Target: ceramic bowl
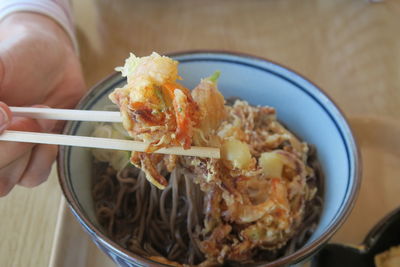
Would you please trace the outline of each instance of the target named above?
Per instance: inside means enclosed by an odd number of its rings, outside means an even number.
[[[295,72],[276,63],[248,55],[219,52],[192,52],[170,55],[180,62],[179,69],[180,76],[184,78],[182,83],[189,88],[193,88],[201,79],[210,75],[216,70],[220,70],[219,89],[225,97],[238,97],[247,101],[253,105],[269,105],[276,108],[279,120],[303,140],[316,146],[319,160],[324,174],[324,198],[323,211],[317,228],[305,245],[294,253],[276,260],[264,266],[281,266],[299,262],[314,254],[338,229],[349,213],[354,203],[360,180],[359,174],[360,160],[356,144],[350,128],[343,115],[336,105],[314,84]],[[58,170],[61,187],[73,213],[95,243],[118,264],[124,266],[160,266],[160,264],[134,254],[123,248],[107,237],[96,219],[90,190],[91,186],[92,158],[89,150],[75,147],[61,147],[58,158]],[[114,88],[122,86],[126,81],[119,74],[115,73],[91,89],[78,105],[77,109],[100,110],[111,103],[108,99],[108,95]],[[70,122],[65,127],[64,133],[74,135],[90,135],[94,124],[82,122]]]

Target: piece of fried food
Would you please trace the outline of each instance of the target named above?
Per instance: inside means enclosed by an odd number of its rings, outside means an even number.
[[[122,76],[127,77],[127,83],[124,87],[115,89],[109,96],[113,103],[118,104],[123,120],[123,126],[134,140],[141,141],[149,143],[146,153],[133,152],[131,156],[131,163],[140,168],[145,172],[148,180],[160,189],[164,189],[168,184],[167,180],[162,176],[157,168],[162,159],[159,155],[151,155],[150,153],[164,147],[180,146],[187,150],[193,145],[211,145],[212,136],[226,115],[223,96],[219,92],[216,85],[219,73],[202,80],[198,86],[192,91],[186,88],[178,82],[178,62],[168,57],[162,56],[153,52],[150,56],[139,58],[132,54],[126,61],[124,66],[115,69],[122,72]],[[214,147],[219,145],[218,141],[214,143]],[[177,162],[175,160],[168,160],[170,162]],[[168,169],[173,170],[171,164]]]
[[[147,152],[152,152],[160,148],[170,146],[182,146],[186,149],[190,148],[193,134],[193,129],[199,122],[200,113],[197,104],[194,102],[189,90],[177,82],[178,77],[178,62],[170,58],[154,53],[153,52],[150,56],[139,58],[132,54],[126,61],[125,66],[116,69],[121,71],[123,76],[127,77],[127,83],[124,87],[115,89],[110,98],[113,102],[119,106],[123,119],[123,125],[133,139],[150,143]]]

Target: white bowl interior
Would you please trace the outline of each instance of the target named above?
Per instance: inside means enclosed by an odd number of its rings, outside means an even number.
[[[311,243],[330,227],[342,214],[356,184],[354,177],[356,170],[354,141],[346,122],[331,101],[312,84],[298,75],[278,65],[255,59],[221,54],[196,54],[179,56],[180,63],[180,76],[185,78],[182,82],[186,87],[193,88],[203,78],[209,76],[216,70],[220,70],[219,88],[225,97],[235,96],[245,100],[254,105],[270,105],[277,109],[278,119],[303,140],[317,147],[318,158],[322,166],[325,177],[324,208],[319,225],[307,243]],[[89,149],[75,148],[66,148],[66,174],[73,192],[90,221],[98,225],[94,212],[90,190],[91,170],[91,157]],[[102,84],[103,89],[96,90],[82,107],[101,111],[105,105],[111,104],[107,97],[108,93],[117,86],[121,86],[124,82],[119,78],[114,78]],[[90,135],[93,125],[92,123],[72,123],[70,132],[79,135]]]

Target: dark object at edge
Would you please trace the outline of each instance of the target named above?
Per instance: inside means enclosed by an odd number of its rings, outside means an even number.
[[[328,244],[313,258],[311,267],[355,267],[359,266],[366,267],[375,267],[374,258],[376,255],[388,250],[392,247],[400,245],[400,208],[397,208],[386,216],[373,227],[360,246],[348,246],[340,244]]]

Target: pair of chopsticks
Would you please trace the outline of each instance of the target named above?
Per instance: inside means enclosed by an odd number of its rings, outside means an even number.
[[[32,143],[48,144],[94,148],[121,150],[132,151],[145,152],[148,145],[147,143],[129,140],[92,137],[67,135],[29,132],[6,130],[0,136],[0,141],[8,141]],[[20,107],[10,107],[14,117],[25,117],[37,119],[62,120],[75,121],[110,122],[122,123],[120,112],[108,111],[96,111],[78,110],[60,109],[42,108]],[[220,158],[220,152],[218,148],[202,147],[193,147],[186,150],[181,147],[170,147],[160,149],[153,153],[170,154],[188,156],[192,156],[214,158]]]

